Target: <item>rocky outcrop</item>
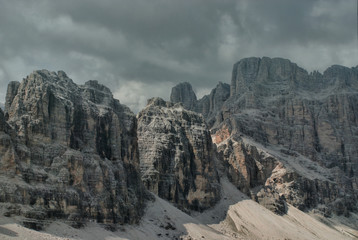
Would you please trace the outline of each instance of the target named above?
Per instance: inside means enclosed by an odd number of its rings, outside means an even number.
[[[358,165],[358,117],[358,68],[348,68],[336,65],[329,68],[322,74],[318,72],[309,73],[295,64],[285,59],[276,58],[272,59],[264,57],[243,59],[234,65],[231,85],[230,96],[223,105],[211,130],[216,143],[220,143],[234,136],[242,136],[252,140],[256,144],[260,144],[264,146],[275,146],[293,156],[303,156],[332,174],[327,180],[317,182],[318,176],[309,179],[302,174],[292,174],[280,176],[284,185],[292,181],[291,194],[286,194],[285,199],[301,209],[308,209],[324,203],[332,206],[331,210],[338,213],[349,212],[356,208],[356,202],[358,191],[357,177]],[[229,174],[238,187],[249,194],[258,185],[267,184],[267,175],[258,174],[256,165],[263,160],[255,154],[247,154],[253,150],[238,143],[233,148],[229,143],[226,152],[232,152],[223,159],[228,163]],[[340,210],[344,204],[350,204],[348,209]],[[272,165],[263,167],[267,169],[272,169]],[[270,184],[270,188],[276,191],[275,187]]]
[[[210,128],[214,123],[216,121],[222,121],[222,119],[215,119],[221,117],[221,115],[218,115],[225,101],[229,98],[230,94],[230,85],[225,83],[219,82],[219,84],[211,91],[209,95],[205,95],[204,97],[197,101],[195,111],[203,114],[204,117]]]
[[[174,104],[170,102],[166,102],[159,98],[153,98],[148,101],[148,105],[138,115],[138,138],[141,163],[142,180],[147,188],[162,198],[169,200],[183,210],[194,210],[201,211],[211,206],[218,201],[220,194],[217,171],[214,162],[216,157],[209,132],[202,116],[196,113],[185,110],[181,104]]]
[[[185,82],[179,84],[172,88],[172,92],[170,98],[172,103],[182,103],[185,109],[197,112],[202,114],[210,127],[215,123],[217,117],[217,115],[225,101],[229,98],[230,94],[230,85],[225,83],[219,82],[219,84],[207,95],[198,100],[194,92],[190,83]]]
[[[323,75],[318,73],[309,74],[304,70],[287,60],[282,59],[256,58],[250,58],[241,61],[234,65],[233,76],[231,87],[231,98],[225,103],[221,113],[225,120],[235,115],[234,120],[238,130],[262,143],[266,142],[271,144],[282,145],[289,149],[294,150],[330,168],[337,166],[345,171],[347,175],[358,171],[358,154],[357,150],[358,134],[358,109],[356,103],[358,99],[358,68],[351,69],[339,66],[333,66],[326,70]]]
[[[6,112],[8,123],[16,134],[10,135],[1,127],[2,140],[0,149],[1,153],[1,159],[0,202],[7,202],[23,206],[22,214],[29,218],[28,226],[37,226],[38,221],[53,217],[66,219],[75,225],[87,219],[94,219],[102,223],[133,223],[139,220],[143,207],[143,189],[140,178],[138,147],[136,131],[137,123],[135,115],[125,106],[120,104],[118,100],[114,99],[109,89],[95,81],[90,81],[81,86],[76,85],[63,71],[57,73],[43,70],[33,72],[20,83],[10,82],[6,99]],[[4,119],[1,112],[0,117]]]
[[[305,84],[310,82],[308,72],[286,59],[278,58],[272,58],[265,57],[261,59],[252,57],[244,59],[234,64],[232,75],[230,96],[241,95],[252,91],[255,95],[268,96],[274,96],[280,94],[287,94],[296,90],[296,87],[301,86],[308,86]]]
[[[13,81],[8,84],[6,96],[5,101],[5,109],[9,109],[14,98],[17,93],[18,89],[20,85],[20,82],[14,81]]]
[[[183,104],[184,108],[190,110],[194,110],[196,107],[197,98],[195,93],[192,88],[191,84],[187,82],[184,82],[179,84],[172,88],[171,94],[170,97],[170,101],[174,103],[178,103],[180,102]]]
[[[23,224],[39,230],[48,218],[63,218],[78,227],[87,219],[94,219],[105,224],[138,222],[142,211],[145,192],[143,185],[152,192],[174,204],[184,211],[201,211],[214,205],[220,198],[219,180],[217,170],[224,162],[226,175],[235,186],[262,205],[278,214],[286,214],[287,203],[306,211],[313,209],[320,211],[326,216],[343,214],[347,216],[357,210],[358,190],[358,67],[350,68],[335,65],[329,68],[322,74],[318,72],[309,73],[287,59],[249,58],[240,61],[234,65],[231,85],[221,83],[208,95],[198,101],[190,83],[182,83],[172,89],[171,99],[174,103],[157,98],[150,99],[146,108],[141,111],[136,118],[130,110],[115,99],[108,88],[92,80],[81,86],[76,85],[64,72],[35,71],[21,82],[11,82],[8,87],[4,112],[0,109],[0,202],[11,203],[4,215],[21,214],[26,217]]]
[[[356,200],[357,202],[357,194],[348,182],[340,183],[334,180],[337,175],[342,174],[336,169],[327,169],[299,154],[281,149],[271,146],[263,146],[243,137],[236,136],[232,136],[219,144],[218,145],[218,150],[222,160],[226,166],[228,176],[230,181],[242,191],[265,207],[276,213],[281,215],[286,213],[288,203],[302,210],[307,211],[313,208],[317,208],[324,216],[329,216],[333,213],[339,215],[343,214],[348,217],[350,212],[357,211]]]

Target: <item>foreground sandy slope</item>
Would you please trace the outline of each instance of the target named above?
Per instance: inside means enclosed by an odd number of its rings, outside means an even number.
[[[224,198],[214,208],[203,213],[197,216],[196,219],[219,231],[228,235],[235,236],[245,239],[336,239],[358,239],[358,231],[338,223],[335,219],[324,219],[329,222],[331,228],[317,220],[313,217],[291,206],[288,206],[288,212],[285,216],[280,216],[273,213],[252,200],[248,199],[246,195],[237,190],[227,179],[223,178],[221,182],[223,191]],[[223,212],[225,212],[225,219],[218,223],[215,218],[223,218]],[[351,221],[346,218],[345,221]]]
[[[331,227],[330,227],[293,207],[289,206],[288,214],[281,216],[276,215],[270,211],[253,201],[249,199],[224,178],[221,182],[223,198],[214,208],[203,213],[190,216],[177,209],[167,202],[159,198],[149,204],[142,222],[136,226],[121,226],[119,230],[115,232],[107,231],[99,225],[95,223],[89,223],[84,229],[74,229],[61,222],[55,222],[50,224],[44,232],[38,232],[23,227],[16,222],[20,219],[0,217],[0,239],[26,239],[30,240],[55,239],[84,239],[88,240],[101,239],[113,240],[126,239],[221,239],[332,239],[358,239],[358,232],[345,226],[335,226],[335,222],[329,219]]]

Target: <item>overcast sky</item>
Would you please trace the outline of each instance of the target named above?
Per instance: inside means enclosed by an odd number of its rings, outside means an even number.
[[[35,69],[63,70],[78,84],[94,78],[111,88],[116,98],[136,111],[144,106],[148,97],[159,96],[168,99],[172,86],[180,82],[187,81],[191,83],[199,96],[207,93],[220,81],[230,83],[232,64],[245,57],[254,56],[285,57],[310,71],[318,69],[322,71],[334,63],[350,67],[358,65],[357,32],[357,0],[351,0],[190,0],[46,0],[0,0],[0,102],[4,101],[7,83],[14,80],[20,81]]]

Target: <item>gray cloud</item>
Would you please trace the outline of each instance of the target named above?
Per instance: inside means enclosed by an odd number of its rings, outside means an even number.
[[[0,83],[4,86],[10,81],[15,80],[19,81],[35,69],[64,70],[79,84],[91,79],[97,79],[111,88],[116,97],[136,111],[143,107],[147,98],[154,96],[168,97],[171,86],[182,81],[190,81],[200,96],[212,88],[220,81],[229,82],[232,65],[243,57],[256,56],[283,57],[288,58],[309,70],[323,70],[333,64],[352,66],[357,65],[358,55],[356,33],[356,0],[305,0],[301,1],[273,0],[268,1],[230,0],[217,1],[213,0],[180,1],[168,0],[106,0],[98,1],[90,0],[62,1],[32,0],[12,1],[0,0]],[[2,87],[0,93],[0,99],[4,98],[6,87]]]

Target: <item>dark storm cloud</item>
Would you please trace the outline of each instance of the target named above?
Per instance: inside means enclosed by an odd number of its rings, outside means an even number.
[[[239,1],[233,0],[197,0],[193,1],[155,0],[102,0],[50,1],[42,0],[0,1],[0,83],[4,85],[11,80],[20,80],[35,69],[65,70],[78,84],[90,79],[97,79],[112,88],[115,96],[135,110],[141,108],[147,98],[154,96],[168,97],[171,86],[182,81],[189,81],[200,94],[214,87],[218,81],[229,82],[232,64],[243,57],[256,56],[285,57],[310,70],[317,69],[322,70],[332,64],[340,64],[350,66],[357,65],[356,32],[356,0],[308,0],[298,1],[276,0]],[[0,97],[4,97],[5,89],[1,88]]]

